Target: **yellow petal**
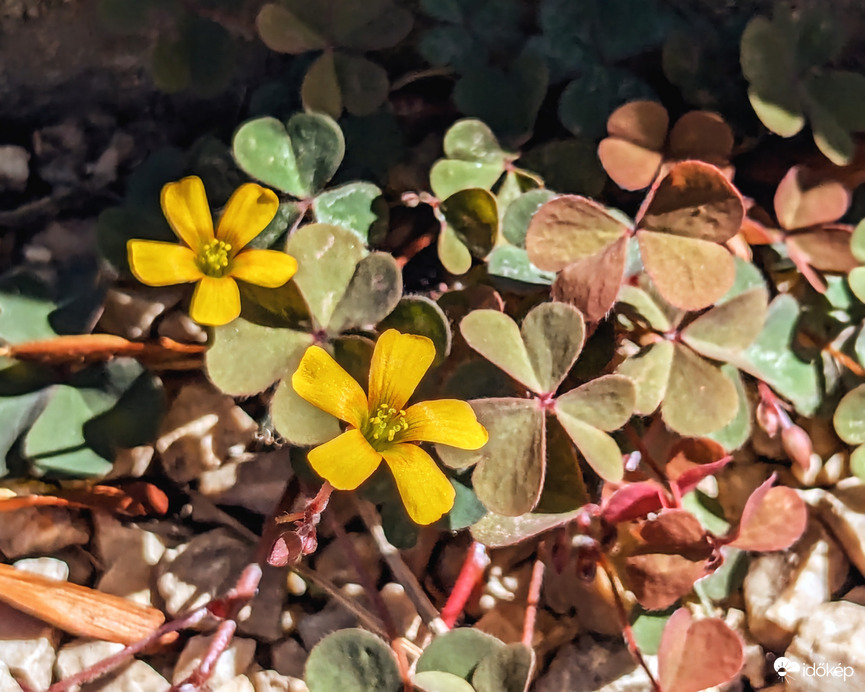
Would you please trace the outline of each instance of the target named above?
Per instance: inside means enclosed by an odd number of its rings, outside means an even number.
[[[366,398],[361,387],[328,353],[318,346],[310,346],[305,352],[297,369],[292,376],[292,387],[306,401],[357,428],[362,428],[368,415]]]
[[[212,218],[203,183],[197,176],[190,176],[176,182],[166,184],[161,191],[161,205],[167,220],[177,236],[196,252],[201,246],[214,238]]]
[[[203,276],[195,261],[195,254],[187,247],[176,243],[142,240],[131,240],[127,242],[128,260],[133,274],[140,282],[152,286],[163,286],[196,281]]]
[[[333,439],[309,451],[308,460],[312,468],[335,488],[341,490],[354,490],[374,472],[381,462],[381,455],[372,448],[358,429],[350,429]]]
[[[260,286],[274,288],[284,285],[297,272],[297,263],[295,259],[283,252],[273,250],[255,249],[247,249],[242,252],[232,259],[229,266],[230,275],[237,279]]]
[[[451,509],[454,503],[455,492],[453,487],[431,457],[417,445],[409,444],[395,444],[383,449],[382,454],[395,478],[400,495],[408,513],[412,520],[421,525],[431,524]]]
[[[246,183],[236,190],[228,201],[218,224],[216,234],[217,238],[231,245],[233,254],[238,252],[262,231],[271,221],[277,213],[279,202],[275,192],[253,183]]]
[[[415,404],[406,410],[405,420],[408,425],[407,430],[401,433],[398,438],[400,442],[421,441],[438,443],[469,450],[480,449],[487,441],[489,436],[485,428],[479,423],[473,410],[468,403],[458,400],[436,400]]]
[[[370,410],[374,410],[380,404],[385,403],[396,409],[402,409],[414,392],[435,357],[435,348],[431,340],[426,337],[408,334],[402,334],[395,330],[391,329],[384,332],[376,343],[370,369],[369,382],[369,400]]]
[[[204,276],[199,282],[193,295],[190,308],[190,317],[201,325],[218,326],[226,324],[239,316],[241,308],[239,290],[236,282],[230,277],[217,278]]]

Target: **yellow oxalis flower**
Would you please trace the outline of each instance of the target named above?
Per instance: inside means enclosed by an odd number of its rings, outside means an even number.
[[[433,361],[436,349],[429,338],[388,330],[381,335],[376,344],[370,369],[368,393],[322,348],[314,346],[308,348],[292,378],[292,386],[300,396],[317,407],[348,423],[350,427],[340,435],[308,452],[308,460],[314,470],[339,490],[354,490],[373,473],[384,458],[395,479],[398,490],[410,517],[418,524],[431,524],[452,508],[455,496],[453,487],[434,461],[416,442],[433,442],[471,450],[481,448],[488,441],[488,434],[466,402],[455,400],[435,400],[404,407]]]
[[[138,280],[150,286],[162,286],[182,283],[197,282],[190,306],[190,317],[201,324],[215,326],[226,324],[239,316],[241,308],[238,280],[261,286],[274,288],[284,285],[297,271],[297,261],[292,257],[280,251],[246,248],[247,244],[267,226],[277,213],[279,202],[275,192],[253,183],[242,184],[230,197],[214,233],[213,222],[204,187],[200,178],[193,176],[164,185],[161,194],[161,207],[172,229],[183,244],[144,240],[130,240],[127,245],[130,268]]]

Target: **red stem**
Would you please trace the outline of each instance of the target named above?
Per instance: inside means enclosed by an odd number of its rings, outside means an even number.
[[[545,564],[539,556],[536,560],[533,566],[528,592],[522,639],[522,644],[528,648],[532,648],[538,607],[545,569]]]
[[[441,619],[450,630],[452,628],[463,611],[468,600],[482,576],[490,561],[484,546],[474,541],[470,547],[453,588],[445,605],[441,612]]]

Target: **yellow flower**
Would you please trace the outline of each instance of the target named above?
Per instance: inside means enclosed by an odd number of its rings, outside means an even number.
[[[215,326],[225,324],[236,318],[241,310],[238,280],[261,286],[274,288],[284,285],[297,271],[297,263],[293,257],[278,251],[246,248],[247,244],[261,232],[275,216],[279,203],[274,192],[252,183],[243,184],[231,196],[220,219],[215,233],[203,183],[199,177],[191,176],[164,186],[161,195],[161,206],[170,226],[183,244],[143,240],[130,240],[127,245],[130,268],[138,280],[150,286],[162,286],[197,281],[190,308],[190,316],[198,323]]]
[[[488,441],[488,433],[478,422],[471,406],[460,400],[435,400],[404,407],[433,361],[436,349],[428,338],[387,330],[377,341],[372,359],[367,396],[359,384],[322,348],[315,346],[308,348],[292,378],[292,386],[300,396],[317,407],[348,423],[350,427],[342,434],[309,452],[308,460],[314,470],[339,490],[354,490],[373,473],[384,458],[395,479],[398,490],[410,517],[418,524],[431,524],[452,508],[455,495],[452,485],[430,456],[414,442],[433,442],[471,450],[481,448]]]

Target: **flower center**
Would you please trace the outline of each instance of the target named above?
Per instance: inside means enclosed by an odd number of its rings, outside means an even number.
[[[229,263],[229,254],[231,250],[231,245],[223,241],[214,239],[210,241],[202,247],[197,258],[198,265],[201,271],[208,276],[218,278],[224,275]]]
[[[392,442],[397,433],[408,429],[408,424],[405,418],[405,411],[393,408],[386,404],[381,404],[376,410],[375,415],[369,419],[370,426],[370,430],[373,440]]]

